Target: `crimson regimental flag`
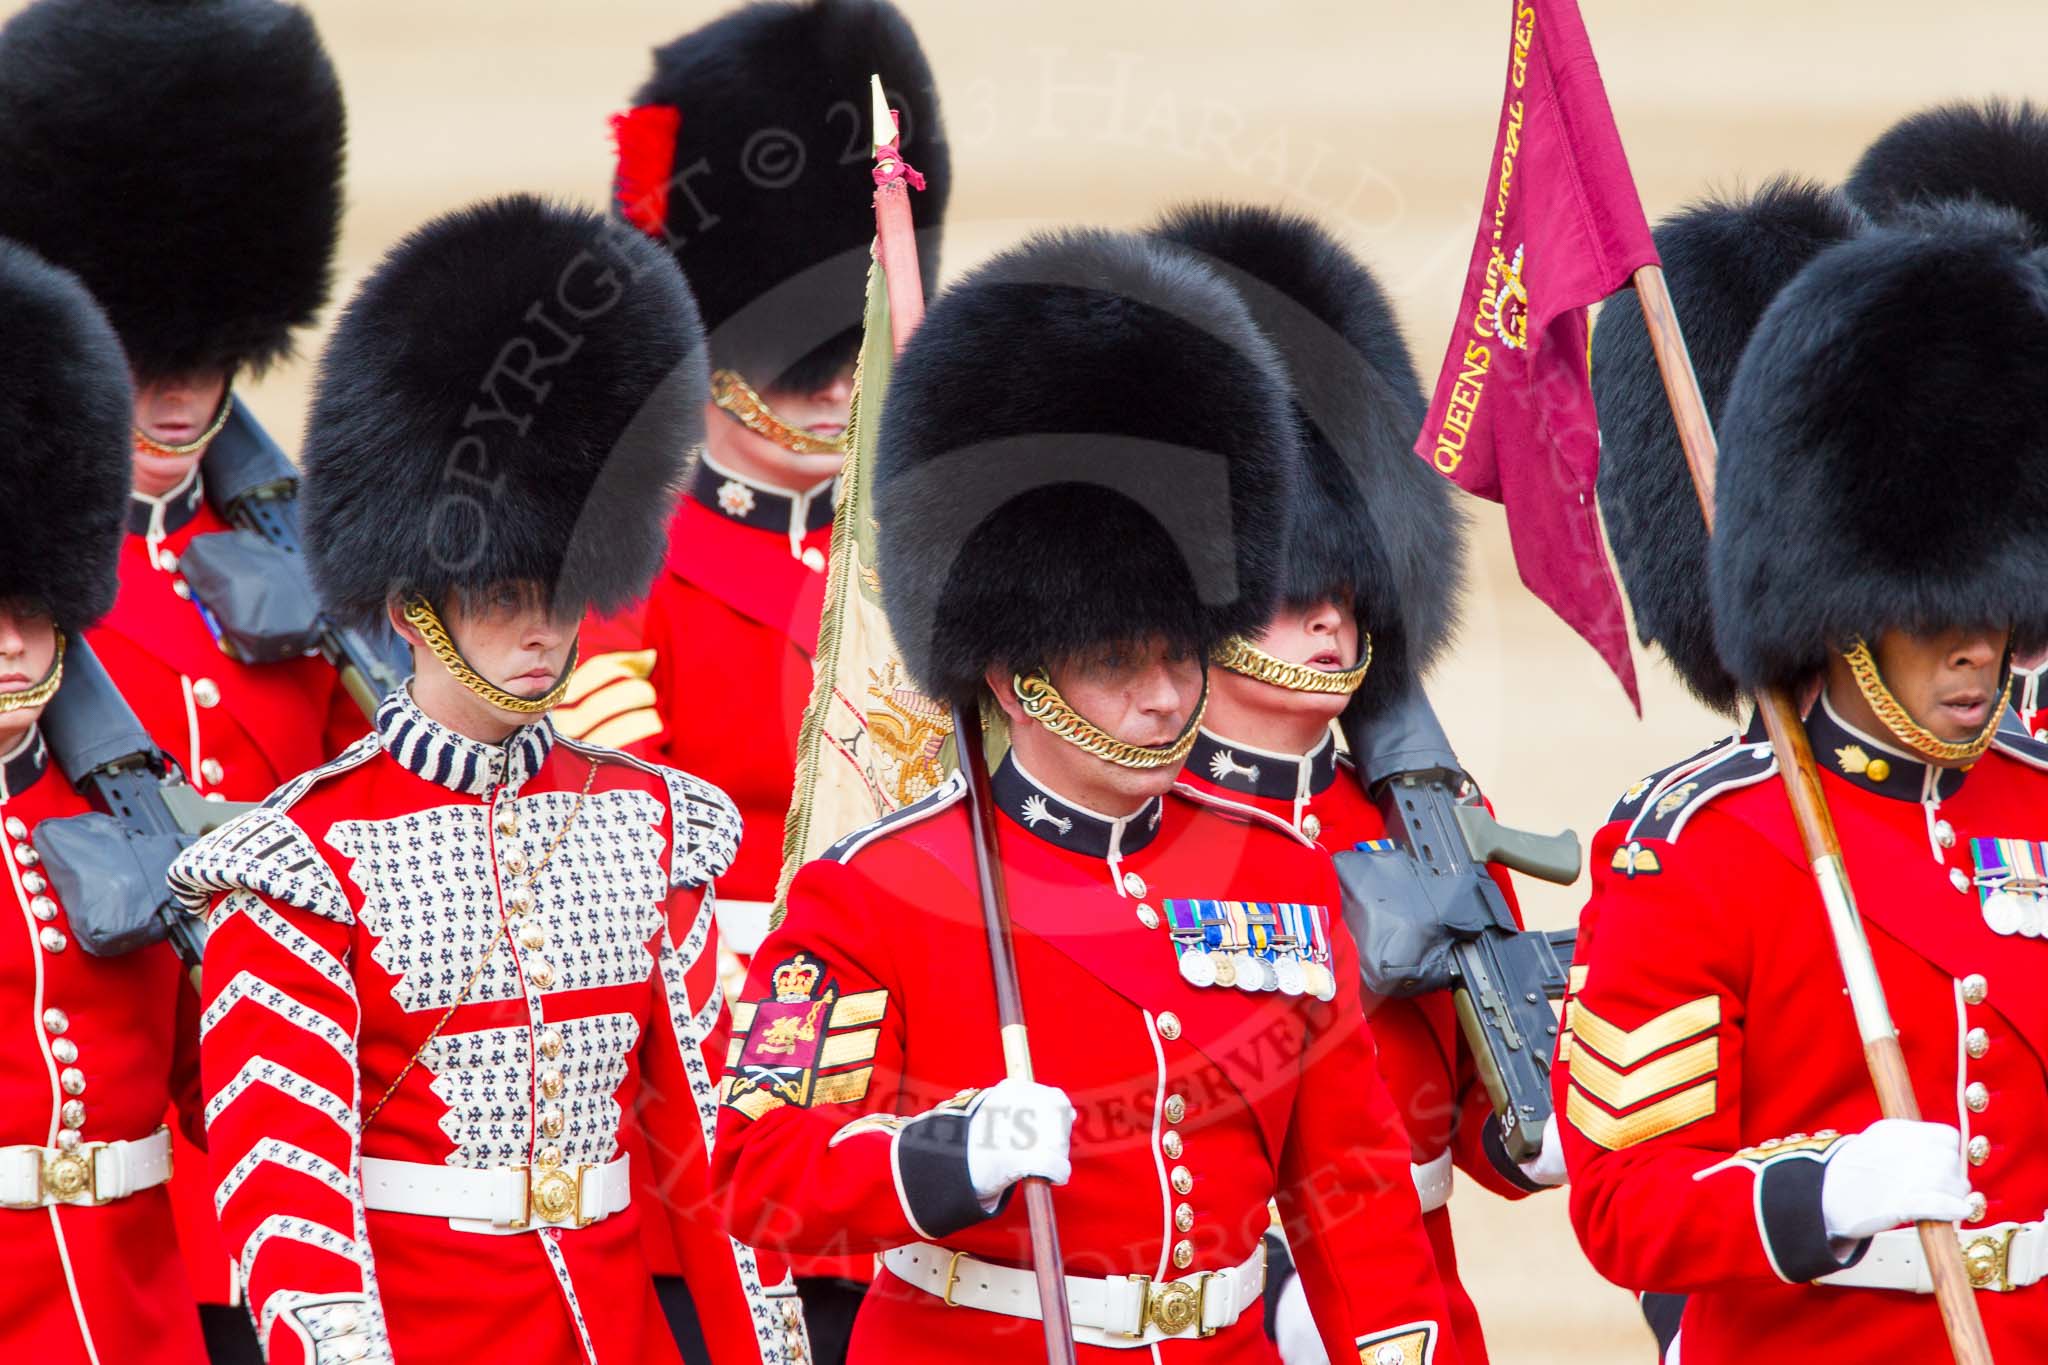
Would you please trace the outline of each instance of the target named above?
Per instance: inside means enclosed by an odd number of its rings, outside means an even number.
[[[1594,498],[1600,442],[1589,377],[1587,308],[1628,283],[1635,268],[1659,262],[1575,0],[1510,0],[1513,18],[1505,97],[1465,292],[1417,452],[1462,488],[1504,504],[1521,580],[1601,653],[1640,712],[1640,703],[1619,590],[1607,565]]]

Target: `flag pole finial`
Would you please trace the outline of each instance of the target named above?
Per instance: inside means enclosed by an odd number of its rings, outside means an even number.
[[[898,129],[879,75],[873,73],[870,78],[873,127],[873,156],[880,157],[885,147],[895,144],[898,139]]]

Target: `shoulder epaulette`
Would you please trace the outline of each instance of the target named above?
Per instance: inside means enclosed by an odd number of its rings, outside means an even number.
[[[927,819],[956,804],[965,797],[966,781],[963,774],[956,770],[925,796],[854,831],[832,845],[818,856],[821,861],[849,862],[859,851],[882,837]]]
[[[1769,743],[1741,742],[1685,771],[1682,765],[1661,783],[1657,791],[1645,795],[1627,833],[1630,841],[1648,839],[1675,841],[1690,818],[1718,796],[1765,781],[1777,774],[1777,762]]]
[[[331,868],[308,836],[282,808],[266,804],[243,813],[180,854],[169,871],[168,883],[174,899],[186,913],[204,914],[215,897],[242,891],[254,892],[342,924],[352,923],[352,910]]]
[[[1648,799],[1672,784],[1685,774],[1745,745],[1744,736],[1731,734],[1687,757],[1648,774],[1631,785],[1614,803],[1607,817],[1607,822],[1634,818],[1647,808]]]
[[[607,746],[569,739],[558,734],[556,742],[597,761],[612,761],[662,778],[668,795],[675,838],[671,859],[671,886],[684,887],[707,885],[725,872],[735,858],[743,829],[738,808],[723,790],[687,772],[646,761]]]

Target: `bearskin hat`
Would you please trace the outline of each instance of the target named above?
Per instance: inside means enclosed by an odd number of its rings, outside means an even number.
[[[1318,225],[1306,218],[1254,206],[1193,205],[1170,212],[1152,232],[1196,253],[1234,284],[1287,370],[1308,466],[1284,538],[1283,600],[1302,605],[1349,593],[1373,646],[1373,662],[1354,702],[1370,716],[1402,692],[1438,654],[1453,632],[1464,554],[1464,523],[1449,486],[1412,454],[1428,405],[1387,296],[1368,268]]]
[[[885,0],[767,0],[736,10],[656,50],[654,73],[634,96],[635,108],[614,121],[620,149],[613,194],[619,213],[672,249],[699,300],[715,366],[738,371],[760,387],[814,388],[853,361],[858,351],[874,229],[870,76],[879,74],[898,117],[900,150],[926,181],[910,198],[928,294],[934,287],[951,168],[932,73],[907,19]]]
[[[1604,522],[1643,643],[1660,645],[1678,675],[1702,702],[1725,713],[1737,710],[1743,693],[1721,662],[1706,597],[1707,532],[1636,295],[1631,289],[1607,301],[1592,341],[1592,381],[1601,431],[1602,457],[1597,491]],[[1660,221],[1653,235],[1708,413],[1718,424],[1734,372],[1757,323],[1778,293],[1822,250],[1856,235],[1867,224],[1839,193],[1812,182],[1780,178],[1747,197],[1706,199]]]
[[[2048,386],[2048,259],[2017,212],[1951,202],[1821,253],[1770,305],[1745,351],[1725,401],[1710,578],[1717,636],[1727,668],[1745,685],[1793,685],[1816,674],[1830,653],[1891,628],[1926,634],[1954,626],[2011,625],[2023,650],[2048,640]]]
[[[19,244],[0,239],[0,599],[35,603],[48,610],[59,628],[74,633],[97,623],[115,601],[130,482],[130,430],[133,402],[126,363],[115,332],[78,279]]]
[[[2038,240],[2048,241],[2048,112],[2026,101],[1990,100],[1980,104],[1952,103],[1919,112],[1894,125],[1865,151],[1844,187],[1850,198],[1875,220],[1889,221],[1918,206],[1954,199],[1974,199],[2015,209],[2028,219]]]
[[[888,392],[874,477],[884,609],[912,676],[931,696],[964,701],[997,660],[1027,668],[1094,647],[1157,635],[1204,653],[1226,636],[1261,627],[1278,600],[1285,519],[1302,458],[1284,369],[1233,287],[1186,252],[1134,234],[1075,231],[1039,237],[992,260],[938,298],[900,357]]]
[[[666,254],[640,234],[593,213],[514,195],[452,212],[415,231],[391,251],[344,310],[321,360],[304,452],[303,533],[314,582],[328,608],[350,624],[373,623],[393,596],[418,593],[437,603],[447,593],[519,579],[547,584],[560,611],[615,610],[644,594],[665,553],[667,527],[691,450],[700,442],[708,381],[701,328],[688,288]]]
[[[311,322],[327,298],[339,224],[345,119],[338,79],[307,12],[272,0],[38,0],[0,29],[0,234],[16,237],[81,277],[110,316],[134,370],[149,378],[215,368],[256,372],[290,352],[292,331]]]

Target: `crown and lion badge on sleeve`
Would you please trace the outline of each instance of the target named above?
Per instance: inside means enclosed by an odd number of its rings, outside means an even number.
[[[824,1103],[851,1103],[866,1096],[888,997],[884,989],[844,993],[819,959],[801,951],[777,964],[771,976],[771,998],[736,1003],[732,1009],[734,1037],[728,1052],[723,1102],[754,1120],[784,1104],[801,1108]]]

